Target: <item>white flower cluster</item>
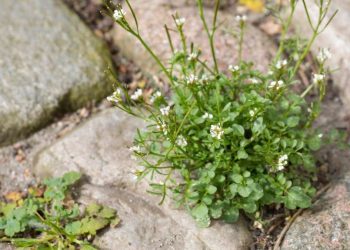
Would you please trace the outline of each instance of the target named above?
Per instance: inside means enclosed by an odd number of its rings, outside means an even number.
[[[112,95],[107,97],[107,100],[112,103],[117,103],[121,101],[121,96],[122,92],[120,88],[116,89],[115,93],[114,91]]]
[[[241,15],[238,15],[235,17],[236,21],[241,22],[246,22],[247,20],[247,16],[245,15],[239,16]]]
[[[274,81],[273,81],[269,84],[268,88],[276,88],[277,90],[283,86],[284,84],[285,83],[281,80],[276,81],[278,82]]]
[[[325,63],[324,62],[332,57],[332,55],[328,49],[327,48],[323,48],[323,50],[322,48],[317,56],[317,60],[321,63]]]
[[[188,84],[192,84],[196,83],[197,80],[198,82],[198,77],[192,74],[187,77],[186,78],[186,83]]]
[[[252,84],[258,84],[259,82],[257,78],[251,78],[250,81]]]
[[[143,94],[142,89],[138,89],[129,97],[133,100],[138,100],[142,95],[143,97]]]
[[[251,110],[250,109],[249,114],[252,118],[253,117],[256,115],[258,110],[256,109],[258,108],[255,108]]]
[[[224,131],[221,126],[222,125],[219,124],[215,125],[211,125],[210,132],[210,133],[213,138],[216,138],[220,140],[222,137],[224,133]]]
[[[193,61],[197,59],[198,55],[198,53],[194,52],[193,52],[188,56],[188,60],[191,61]]]
[[[175,22],[177,26],[183,26],[186,20],[185,18],[178,18],[174,20],[176,21]]]
[[[201,76],[200,82],[203,84],[208,84],[209,82],[212,78],[208,77],[208,75],[204,74]]]
[[[313,77],[313,82],[316,84],[324,81],[325,79],[325,75],[321,74],[314,74]]]
[[[278,69],[281,69],[286,66],[288,62],[286,61],[288,60],[280,60],[276,63],[275,67]]]
[[[168,133],[167,129],[167,125],[162,121],[163,122],[159,122],[161,123],[157,125],[157,128],[161,131],[162,131],[164,135],[167,135]]]
[[[284,170],[285,167],[288,163],[288,155],[285,154],[283,155],[280,157],[279,157],[277,165],[277,170],[280,171]]]
[[[116,21],[120,21],[121,19],[125,17],[126,13],[123,9],[118,9],[114,11],[113,16]]]
[[[238,65],[232,66],[234,65],[229,65],[228,69],[232,72],[234,73],[239,71],[240,67]]]
[[[156,92],[152,95],[150,99],[150,103],[152,103],[153,104],[156,99],[162,96],[161,92],[159,91]]]
[[[213,115],[206,112],[202,117],[204,119],[211,119],[209,120],[213,119]]]
[[[133,146],[129,148],[130,151],[136,153],[141,153],[141,149],[140,146],[136,145],[138,146]]]
[[[179,136],[178,137],[176,141],[176,144],[181,147],[184,147],[188,145],[187,140],[181,135]]]
[[[160,111],[163,116],[168,116],[170,112],[170,106],[168,106],[166,107],[160,108]]]

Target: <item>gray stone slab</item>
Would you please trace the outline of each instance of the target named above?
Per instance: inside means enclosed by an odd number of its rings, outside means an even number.
[[[49,123],[57,113],[61,113],[73,110],[93,100],[99,100],[108,94],[112,88],[106,78],[105,70],[111,63],[109,53],[104,43],[97,38],[83,22],[60,1],[54,0],[29,0],[23,1],[1,0],[0,7],[0,146],[8,144],[26,136]]]

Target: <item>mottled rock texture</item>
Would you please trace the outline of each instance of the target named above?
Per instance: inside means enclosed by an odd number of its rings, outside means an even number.
[[[0,7],[0,146],[8,144],[26,136],[49,123],[57,113],[61,113],[73,110],[93,100],[99,100],[108,94],[111,89],[110,83],[106,79],[105,71],[111,63],[108,50],[102,41],[98,40],[93,34],[76,15],[69,10],[61,1],[53,0],[29,0],[23,1],[1,0]]]
[[[349,167],[350,151],[337,155],[331,159],[333,168],[338,167],[339,174],[335,177],[329,190],[309,209],[304,212],[292,225],[285,237],[282,247],[283,250],[290,250],[309,249],[307,250],[322,249],[327,250],[350,249],[350,171]]]

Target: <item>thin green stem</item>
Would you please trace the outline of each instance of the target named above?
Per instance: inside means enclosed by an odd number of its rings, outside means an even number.
[[[296,4],[293,1],[291,4],[291,11],[288,17],[287,22],[283,25],[282,26],[282,30],[281,37],[280,41],[281,41],[279,46],[278,51],[276,55],[276,60],[279,60],[284,50],[284,47],[287,33],[292,22],[295,11]]]
[[[291,78],[292,76],[293,78],[299,69],[302,63],[309,52],[318,34],[318,30],[319,24],[313,33],[313,34],[307,45],[299,59],[296,64],[293,70]]]
[[[216,2],[214,14],[212,31],[210,32],[209,28],[208,26],[204,15],[203,4],[202,0],[197,0],[199,11],[200,17],[202,21],[203,25],[204,28],[209,40],[211,52],[214,63],[215,74],[216,73],[217,75],[219,71],[218,66],[215,49],[214,42],[214,36],[216,29],[216,24],[217,18],[220,2],[220,0],[216,0]]]
[[[239,58],[239,62],[241,65],[242,59],[243,46],[244,38],[244,29],[245,25],[243,21],[240,25],[240,30],[239,45],[239,52],[238,50]]]

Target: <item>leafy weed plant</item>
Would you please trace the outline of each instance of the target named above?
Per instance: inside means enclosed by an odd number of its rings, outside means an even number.
[[[172,97],[167,97],[159,90],[154,92],[149,100],[145,99],[141,88],[129,95],[125,85],[116,82],[116,91],[108,99],[117,107],[132,115],[139,117],[146,121],[147,128],[136,132],[135,145],[130,149],[143,167],[134,173],[141,179],[146,176],[150,177],[150,188],[149,192],[161,196],[161,204],[169,194],[181,205],[189,210],[199,226],[208,227],[212,219],[222,219],[230,223],[237,221],[241,212],[258,222],[261,221],[260,212],[265,205],[279,204],[288,209],[305,208],[309,207],[316,188],[312,185],[317,173],[316,161],[313,152],[319,149],[330,138],[311,126],[320,113],[320,104],[326,94],[326,73],[325,62],[331,55],[327,49],[322,49],[317,57],[318,71],[314,73],[312,83],[300,94],[292,87],[299,82],[296,75],[317,36],[322,32],[332,20],[336,13],[326,18],[331,1],[318,0],[319,14],[316,24],[312,22],[306,1],[299,1],[304,7],[313,34],[303,47],[294,49],[292,58],[285,57],[286,48],[290,52],[292,43],[286,38],[298,1],[290,0],[290,15],[284,20],[279,13],[275,13],[282,23],[282,31],[280,45],[275,58],[271,63],[269,72],[260,72],[254,68],[254,62],[242,61],[242,48],[244,44],[244,31],[247,24],[245,16],[237,16],[236,20],[239,31],[238,39],[239,45],[237,64],[229,66],[228,73],[219,71],[215,48],[215,34],[218,28],[217,19],[220,0],[216,1],[213,20],[209,23],[205,16],[202,0],[197,0],[199,15],[207,35],[212,56],[212,63],[207,63],[201,59],[200,51],[185,39],[185,20],[177,14],[173,16],[174,24],[182,42],[182,48],[175,48],[172,40],[171,29],[165,26],[165,30],[173,54],[171,60],[165,65],[143,38],[139,30],[139,21],[131,4],[126,0],[127,10],[106,0],[107,12],[121,28],[135,37],[147,50],[159,66],[171,87]],[[317,93],[318,97],[307,102],[307,96],[311,93]]]
[[[1,242],[9,242],[20,249],[55,250],[72,250],[76,249],[87,250],[92,250],[97,249],[90,242],[93,237],[100,230],[109,226],[115,226],[120,222],[114,209],[97,204],[92,204],[88,205],[82,214],[81,209],[71,198],[68,191],[69,187],[77,182],[82,176],[76,172],[68,172],[60,178],[55,178],[44,181],[44,187],[45,191],[41,193],[41,188],[31,188],[28,197],[15,203],[0,203],[0,232],[2,235]]]

